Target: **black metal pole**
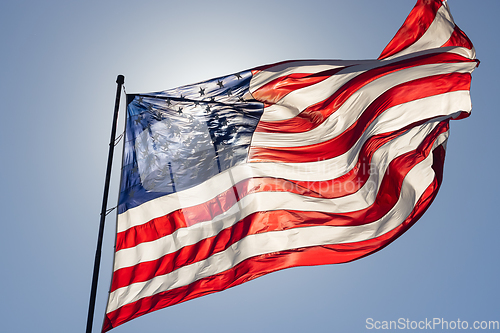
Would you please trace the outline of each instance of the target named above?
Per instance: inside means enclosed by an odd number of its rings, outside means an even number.
[[[116,81],[117,86],[113,121],[108,155],[107,168],[105,182],[102,205],[100,216],[100,221],[97,245],[94,264],[91,290],[87,322],[86,333],[92,333],[92,328],[98,280],[101,256],[102,243],[104,228],[106,214],[110,180],[115,142],[117,122],[122,85],[124,84],[124,76],[119,74]]]

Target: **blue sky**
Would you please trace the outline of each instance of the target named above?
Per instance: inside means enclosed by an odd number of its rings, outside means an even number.
[[[300,1],[271,0],[246,2],[232,1],[47,1],[13,1],[0,3],[0,33],[2,68],[0,87],[2,117],[1,144],[1,178],[4,188],[0,203],[3,214],[0,248],[2,253],[0,323],[2,332],[82,332],[85,328],[117,75],[123,73],[127,92],[159,91],[287,59],[375,59],[405,20],[416,0]],[[497,303],[500,298],[500,219],[497,213],[500,182],[495,174],[499,164],[499,67],[500,42],[496,15],[500,10],[499,0],[448,0],[456,23],[473,41],[481,66],[474,72],[471,91],[473,110],[470,118],[452,122],[443,186],[432,206],[416,225],[383,251],[349,264],[295,268],[270,274],[234,288],[152,313],[120,326],[111,332],[365,332],[367,317],[376,320],[420,320],[439,318],[450,321],[500,320]],[[95,333],[100,330],[111,276],[115,218],[114,212],[107,218],[95,319]],[[114,206],[117,200],[121,149],[117,149],[108,207]],[[118,132],[124,127],[122,112]]]

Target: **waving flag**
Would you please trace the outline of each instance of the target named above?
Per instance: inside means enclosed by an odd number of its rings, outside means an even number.
[[[441,183],[449,120],[467,117],[471,109],[469,91],[472,72],[478,63],[471,41],[454,23],[446,4],[436,0],[419,0],[402,27],[377,60],[349,61],[331,60],[289,61],[261,67],[178,88],[155,93],[128,95],[127,117],[113,275],[103,332],[141,315],[200,296],[226,289],[271,272],[296,266],[342,263],[364,257],[388,245],[416,222],[434,199]]]

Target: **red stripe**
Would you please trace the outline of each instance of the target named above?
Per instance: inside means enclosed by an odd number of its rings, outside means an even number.
[[[349,66],[345,67],[342,67],[331,69],[316,73],[296,73],[277,78],[271,81],[254,92],[252,94],[254,98],[264,103],[274,104],[291,92],[320,82],[328,78]]]
[[[154,277],[169,273],[183,266],[206,259],[214,254],[225,250],[232,245],[249,235],[273,231],[285,230],[294,228],[320,225],[339,226],[351,226],[371,223],[381,218],[389,212],[399,199],[403,181],[408,172],[417,164],[427,157],[437,136],[449,129],[448,122],[442,122],[426,138],[416,150],[403,155],[391,161],[382,181],[379,191],[373,204],[368,208],[353,212],[345,213],[332,213],[301,211],[285,211],[281,210],[260,212],[248,216],[231,227],[223,230],[216,236],[204,239],[194,245],[182,247],[179,251],[164,256],[157,260],[146,262],[130,267],[120,269],[114,272],[111,292],[119,288],[138,282],[146,281]]]
[[[257,132],[281,133],[298,133],[312,130],[318,126],[333,113],[351,96],[362,87],[371,82],[386,75],[405,69],[428,64],[449,63],[472,62],[473,60],[451,53],[442,53],[438,54],[430,54],[401,61],[369,70],[348,81],[332,95],[328,98],[313,105],[308,107],[295,117],[290,119],[268,122],[260,121],[256,129]]]
[[[470,116],[470,112],[462,111],[461,111],[459,115],[453,118],[455,120],[465,119],[466,118]]]
[[[272,178],[255,178],[242,181],[231,188],[202,204],[177,210],[165,216],[159,217],[140,225],[132,227],[122,232],[117,233],[116,240],[116,251],[136,246],[141,243],[152,241],[173,233],[177,229],[193,225],[193,222],[209,221],[226,211],[237,202],[234,190],[240,198],[252,193],[267,191],[285,191],[312,197],[335,198],[354,193],[365,183],[369,176],[372,157],[375,151],[407,130],[406,128],[400,130],[371,137],[365,142],[358,155],[358,162],[348,173],[335,179],[324,181],[295,181]]]
[[[381,95],[368,106],[359,119],[355,122],[346,130],[339,135],[326,141],[312,145],[295,147],[250,147],[248,158],[249,162],[312,162],[320,160],[334,158],[345,153],[357,142],[364,132],[373,121],[388,108],[423,98],[437,95],[453,91],[466,90],[470,89],[471,74],[467,73],[452,73],[423,78],[405,83],[392,88]]]
[[[151,312],[195,298],[229,288],[272,272],[292,267],[342,263],[358,259],[380,250],[392,242],[407,230],[419,219],[429,206],[435,197],[441,183],[441,177],[444,160],[444,149],[440,146],[433,151],[434,163],[433,167],[437,177],[420,198],[411,213],[402,224],[389,232],[374,239],[353,243],[309,247],[266,254],[250,258],[240,263],[233,268],[218,274],[199,280],[188,285],[141,299],[133,303],[127,304],[116,310],[106,314],[102,332],[105,332],[130,320]]]
[[[434,20],[437,12],[442,5],[442,1],[436,0],[419,0],[403,24],[394,37],[382,52],[378,59],[383,59],[391,56],[399,52],[400,52],[414,43],[422,37]]]
[[[448,41],[444,44],[443,43],[442,47],[454,46],[459,47],[464,47],[468,49],[472,49],[473,48],[473,44],[463,31],[456,26],[455,25],[454,31],[452,35]]]

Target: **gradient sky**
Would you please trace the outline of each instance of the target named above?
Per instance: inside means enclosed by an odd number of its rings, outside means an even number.
[[[416,0],[341,0],[169,1],[18,1],[0,3],[0,33],[2,69],[0,77],[1,135],[2,228],[0,247],[2,258],[0,281],[3,286],[0,308],[0,332],[83,332],[85,328],[115,92],[117,74],[125,75],[126,92],[147,92],[167,89],[279,61],[293,59],[369,59],[377,57],[402,24]],[[452,122],[443,185],[433,205],[415,226],[384,250],[356,262],[338,265],[294,268],[273,273],[228,290],[200,298],[146,315],[116,328],[111,332],[368,332],[365,320],[420,320],[439,318],[450,321],[500,320],[500,258],[499,177],[495,175],[500,163],[499,136],[500,48],[497,18],[500,8],[499,0],[448,0],[456,23],[473,41],[482,64],[474,71],[471,91],[473,107],[471,118]],[[107,218],[95,318],[94,332],[100,331],[110,281],[114,239],[115,212]],[[121,146],[116,151],[109,207],[117,202]],[[122,107],[119,128],[122,132],[124,115]]]

